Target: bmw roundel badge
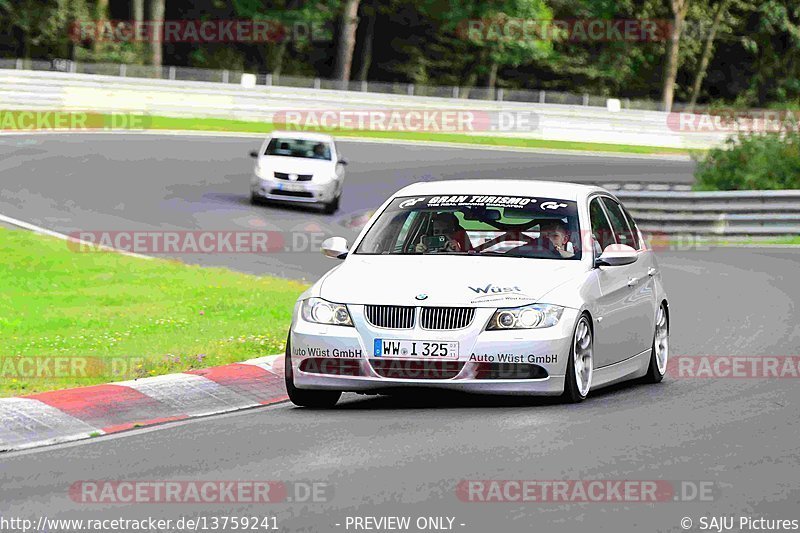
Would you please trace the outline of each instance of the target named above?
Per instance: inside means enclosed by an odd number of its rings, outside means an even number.
[[[428,295],[423,293],[416,295],[415,299],[422,301],[422,300],[426,300],[428,297]]]

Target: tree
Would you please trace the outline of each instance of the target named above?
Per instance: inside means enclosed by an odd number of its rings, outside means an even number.
[[[681,38],[685,19],[689,6],[689,0],[670,0],[670,4],[673,16],[673,24],[668,44],[667,53],[664,70],[664,76],[662,94],[662,106],[664,111],[669,112],[672,108],[679,63],[679,58]]]
[[[344,82],[349,81],[353,57],[353,53],[355,48],[356,32],[358,25],[358,11],[360,0],[345,0],[339,37],[334,74],[334,78]]]
[[[163,45],[162,41],[163,31],[155,33],[152,41],[151,42],[151,64],[157,67],[161,67],[163,62]],[[150,19],[156,23],[164,21],[165,11],[165,0],[150,0]]]
[[[429,15],[441,22],[442,47],[458,50],[451,55],[455,56],[463,50],[467,53],[464,58],[469,63],[460,84],[467,89],[460,94],[466,98],[469,93],[469,88],[475,86],[480,77],[486,80],[486,84],[493,93],[497,83],[499,68],[538,61],[549,56],[553,49],[552,41],[541,36],[526,34],[519,28],[532,26],[518,22],[538,23],[552,19],[552,12],[544,0],[499,0],[491,3],[480,0],[470,0],[445,5],[439,0],[430,0],[422,5]],[[454,38],[463,42],[454,42]]]
[[[702,83],[707,71],[708,65],[712,55],[714,46],[714,40],[719,29],[723,17],[726,13],[730,0],[720,0],[716,7],[713,20],[705,41],[703,51],[692,88],[688,106],[690,111],[696,104]]]
[[[60,58],[71,57],[72,36],[68,29],[75,20],[89,20],[89,8],[84,0],[0,0],[0,13],[6,16],[0,18],[0,24],[7,25],[12,34],[20,35],[21,57],[28,58],[40,54],[43,49],[49,58]]]
[[[765,107],[770,101],[783,103],[789,101],[794,101],[795,105],[800,105],[800,5],[794,0],[765,0],[759,4],[751,21],[756,29],[745,38],[746,49],[754,56],[753,66],[754,72],[750,80],[750,91],[755,94],[754,104]]]
[[[268,43],[258,43],[254,45],[264,52],[261,58],[268,58],[266,69],[275,76],[279,76],[283,70],[287,57],[292,50],[310,50],[315,44],[314,39],[327,38],[329,32],[327,27],[333,20],[340,0],[330,0],[323,4],[299,0],[284,0],[271,3],[271,7],[267,8],[262,0],[233,0],[235,17],[269,22],[272,28],[271,36],[275,39]]]
[[[363,32],[363,39],[361,39],[361,46],[358,72],[355,78],[360,81],[366,81],[368,76],[369,69],[372,61],[373,44],[378,7],[374,1],[365,6],[366,25]]]

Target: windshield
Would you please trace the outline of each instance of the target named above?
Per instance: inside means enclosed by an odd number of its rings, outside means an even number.
[[[427,254],[478,255],[573,260],[579,260],[581,255],[580,235],[576,202],[564,199],[505,196],[468,195],[397,197],[381,214],[365,236],[355,253],[404,255]]]
[[[331,151],[329,143],[320,141],[306,140],[287,138],[274,138],[270,140],[264,155],[275,156],[280,156],[306,158],[312,159],[331,160]]]

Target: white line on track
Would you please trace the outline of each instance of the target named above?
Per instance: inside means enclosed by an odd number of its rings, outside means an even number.
[[[61,233],[27,222],[0,214],[0,222],[19,227],[36,233],[53,237],[63,240],[100,249],[106,251],[113,252],[132,257],[150,260],[154,257],[118,249],[83,240]]]

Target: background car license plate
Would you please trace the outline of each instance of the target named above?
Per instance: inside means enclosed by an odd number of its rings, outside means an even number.
[[[277,183],[278,189],[283,190],[296,192],[305,190],[305,185],[301,184],[293,183]]]
[[[458,342],[450,341],[429,341],[374,339],[374,357],[408,357],[431,358],[449,358],[454,359],[458,357]]]

